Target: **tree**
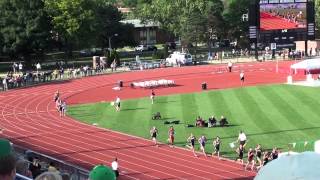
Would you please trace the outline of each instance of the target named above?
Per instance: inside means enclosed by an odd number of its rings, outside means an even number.
[[[138,5],[135,12],[136,16],[145,21],[154,21],[159,23],[163,29],[165,29],[177,35],[182,37],[186,41],[192,41],[196,40],[207,41],[209,37],[209,29],[212,32],[220,32],[218,29],[222,28],[223,22],[222,14],[223,10],[223,4],[221,0],[177,0],[173,1],[165,0],[159,0],[147,1],[147,0],[143,3]],[[196,31],[198,33],[191,33]]]
[[[320,0],[315,0],[315,19],[316,23],[315,21],[316,25],[316,29],[319,29],[320,27]]]
[[[68,57],[72,57],[72,51],[76,45],[76,47],[86,46],[92,43],[92,39],[94,30],[94,18],[95,18],[94,14],[95,2],[94,0],[90,1],[84,0],[44,0],[46,9],[52,19],[52,23],[54,28],[54,32],[58,35],[60,40],[62,41],[65,48]]]
[[[99,0],[95,6],[94,23],[94,34],[96,45],[102,48],[108,47],[109,43],[109,37],[112,38],[112,43],[113,47],[122,47],[126,45],[132,46],[136,44],[133,39],[133,32],[134,28],[133,25],[125,24],[119,22],[123,19],[122,15],[115,6],[110,3],[107,3],[102,0]],[[117,36],[116,37],[113,35],[117,34]]]
[[[44,5],[43,1],[35,0],[0,0],[0,33],[1,43],[0,43],[2,52],[9,56],[13,59],[19,58],[23,59],[29,68],[32,63],[32,58],[39,60],[49,45],[50,39],[50,20],[47,15],[44,9]]]
[[[226,25],[225,29],[227,30],[228,36],[231,39],[239,40],[242,37],[246,37],[248,32],[249,26],[248,22],[244,22],[242,19],[243,14],[247,14],[249,10],[249,8],[250,0],[231,0],[224,14],[224,19],[226,23]]]

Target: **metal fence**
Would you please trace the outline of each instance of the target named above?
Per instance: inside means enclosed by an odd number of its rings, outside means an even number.
[[[49,164],[49,162],[53,162],[58,168],[59,166],[59,171],[63,174],[68,174],[70,178],[70,180],[87,180],[89,176],[89,170],[85,169],[82,168],[78,166],[55,158],[38,152],[30,150],[21,146],[20,146],[13,144],[14,149],[17,154],[17,155],[24,156],[31,156],[39,158],[40,161]],[[17,179],[15,180],[30,180],[30,178],[28,178],[22,175],[18,174],[17,175]]]

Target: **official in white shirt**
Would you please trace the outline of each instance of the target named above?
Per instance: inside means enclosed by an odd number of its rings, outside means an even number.
[[[247,138],[244,132],[242,131],[241,130],[238,137],[238,141],[241,145],[245,145],[247,140]]]
[[[118,170],[119,166],[117,160],[117,158],[115,158],[113,162],[111,164],[112,169],[114,172],[117,178],[119,175],[119,171]]]

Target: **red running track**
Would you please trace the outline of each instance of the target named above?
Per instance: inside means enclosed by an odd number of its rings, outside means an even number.
[[[261,22],[260,26],[261,30],[269,30],[286,29],[294,29],[299,28],[299,24],[297,23],[289,22],[285,19],[281,17],[277,16],[274,16],[268,13],[262,12],[260,12],[260,20],[261,18],[260,24]]]
[[[93,102],[113,100],[117,94],[123,99],[149,96],[150,90],[133,89],[126,86],[120,91],[115,91],[111,89],[118,80],[123,80],[127,86],[131,81],[138,81],[148,79],[159,79],[163,78],[174,80],[178,86],[167,88],[156,89],[157,95],[164,95],[176,93],[186,93],[201,91],[200,84],[206,80],[210,89],[228,88],[240,86],[239,77],[239,69],[244,70],[246,75],[245,85],[250,86],[260,84],[285,82],[287,74],[287,68],[291,62],[283,62],[279,66],[282,73],[275,73],[275,63],[261,63],[239,64],[234,67],[234,72],[227,74],[225,66],[205,66],[174,68],[159,69],[90,77],[58,83],[38,86],[29,88],[12,90],[0,94],[0,126],[6,130],[0,136],[10,139],[13,143],[54,157],[90,170],[94,165],[103,163],[109,165],[114,157],[118,157],[122,173],[119,179],[222,179],[252,179],[255,173],[244,171],[242,165],[226,160],[219,160],[215,158],[194,157],[190,151],[180,148],[171,148],[164,145],[158,148],[153,146],[152,142],[144,139],[81,123],[69,117],[60,118],[54,107],[53,98],[54,92],[59,89],[63,98],[67,99],[68,104]]]

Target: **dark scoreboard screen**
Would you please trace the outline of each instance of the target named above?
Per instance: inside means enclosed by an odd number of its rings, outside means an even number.
[[[250,38],[251,42],[257,41],[265,43],[270,43],[285,44],[290,43],[295,41],[312,40],[315,38],[314,35],[315,29],[314,24],[315,18],[314,5],[314,1],[308,0],[253,0],[253,4],[252,2],[249,9],[249,24],[250,22],[249,34],[254,31],[251,29],[256,26],[256,41],[252,35]]]

